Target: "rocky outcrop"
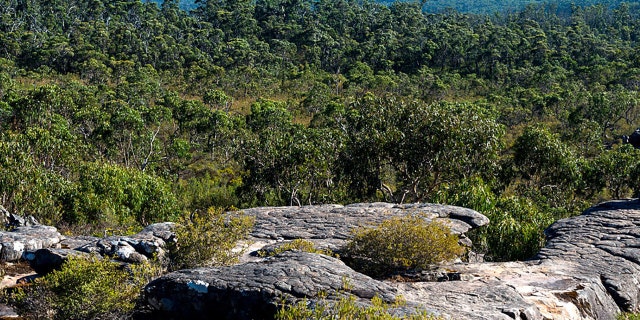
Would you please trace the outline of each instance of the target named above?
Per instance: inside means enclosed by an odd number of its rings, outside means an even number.
[[[27,251],[23,256],[30,264],[33,269],[40,274],[45,274],[59,268],[69,256],[88,256],[95,255],[101,257],[105,257],[126,263],[139,263],[153,259],[163,259],[165,255],[164,247],[167,241],[172,241],[174,235],[172,231],[173,223],[156,223],[148,226],[137,234],[130,236],[113,236],[102,238],[84,236],[65,239],[61,241],[58,246],[45,248],[33,251]]]
[[[28,251],[32,251],[43,248],[49,248],[57,246],[64,238],[54,227],[39,225],[33,226],[25,226],[16,228],[11,231],[0,231],[0,262],[12,261],[16,261],[22,258],[24,253]]]
[[[297,239],[306,239],[315,243],[318,248],[339,251],[351,235],[354,228],[372,226],[390,218],[411,215],[418,215],[429,221],[441,221],[450,227],[452,232],[459,235],[463,243],[470,245],[471,243],[465,235],[470,229],[485,225],[490,222],[485,216],[471,209],[453,206],[434,204],[408,204],[372,203],[358,203],[349,205],[326,205],[295,207],[262,207],[243,210],[244,214],[255,217],[255,224],[254,229],[251,233],[251,241],[258,243],[259,247],[279,241]]]
[[[62,265],[70,256],[91,258],[91,254],[71,249],[57,248],[43,248],[45,249],[40,249],[33,252],[29,252],[25,254],[26,259],[33,270],[40,275],[46,274],[60,268]]]
[[[640,201],[634,200],[608,202],[592,208],[580,216],[559,221],[547,230],[548,241],[546,247],[531,261],[500,263],[460,263],[446,266],[434,274],[417,274],[412,282],[387,281],[375,280],[354,272],[337,259],[306,253],[292,252],[266,259],[223,268],[186,270],[164,276],[149,284],[144,291],[147,306],[155,315],[178,318],[188,315],[234,319],[271,318],[280,296],[291,302],[305,298],[315,301],[320,291],[337,292],[341,277],[356,279],[353,293],[360,303],[366,304],[369,297],[376,293],[388,300],[403,295],[410,307],[394,311],[398,315],[414,312],[416,307],[449,319],[614,319],[620,311],[639,311],[640,283]],[[327,206],[315,216],[310,207],[300,218],[296,216],[294,209],[260,208],[247,212],[259,218],[254,238],[278,240],[300,237],[331,242],[344,239],[345,229],[339,225],[368,224],[360,219],[370,217],[401,215],[392,205],[350,206]],[[354,210],[359,219],[350,220],[339,213]],[[437,214],[437,218],[450,218],[456,215]],[[471,217],[466,220],[468,226],[477,225]],[[303,227],[303,221],[309,221],[309,230]],[[378,213],[381,207],[386,207],[383,214]],[[285,221],[282,228],[277,221]],[[439,281],[421,281],[427,279]]]
[[[329,294],[328,299],[336,298],[335,293],[347,290],[363,303],[377,295],[388,301],[394,301],[397,290],[386,284],[353,271],[338,259],[322,255],[299,252],[286,252],[278,256],[269,258],[260,262],[251,262],[230,267],[193,269],[175,272],[151,282],[145,288],[145,298],[153,311],[149,318],[178,319],[265,319],[272,318],[277,309],[278,304],[285,301],[294,302],[306,297],[316,297],[323,292]]]
[[[144,290],[140,318],[191,318],[254,319],[271,318],[281,301],[292,303],[307,299],[312,307],[321,294],[327,294],[328,301],[334,301],[342,294],[352,294],[360,305],[366,305],[375,294],[390,302],[401,295],[407,302],[407,306],[393,310],[396,315],[404,315],[422,310],[450,319],[613,319],[620,311],[640,311],[640,200],[606,202],[594,207],[579,216],[558,221],[547,229],[547,244],[532,260],[520,262],[494,263],[459,263],[443,266],[439,269],[405,274],[394,280],[376,280],[356,272],[337,259],[322,255],[298,252],[286,252],[274,257],[247,256],[242,264],[227,267],[184,270],[168,274],[148,284]],[[367,204],[264,208],[247,209],[245,213],[257,218],[248,249],[252,251],[294,239],[308,239],[320,247],[340,251],[354,227],[374,225],[388,218],[404,215],[419,215],[428,220],[441,220],[464,238],[464,232],[489,222],[485,217],[470,209],[428,204],[400,205],[374,203]],[[173,241],[172,224],[155,224],[136,235],[99,238],[85,237],[62,239],[54,228],[41,226],[21,227],[10,233],[0,233],[1,257],[13,258],[28,248],[55,247],[47,250],[28,251],[24,256],[34,261],[48,261],[39,269],[43,274],[70,255],[94,253],[119,257],[122,261],[134,262],[162,255],[166,241]],[[43,235],[30,242],[25,240],[35,234]]]
[[[24,217],[16,214],[15,213],[11,213],[7,210],[0,204],[0,226],[3,226],[7,228],[11,228],[27,226],[33,226],[39,224],[37,220],[32,216],[28,216]]]
[[[299,252],[286,252],[275,257],[245,257],[245,263],[226,268],[207,268],[181,271],[164,276],[149,284],[145,289],[146,308],[154,310],[148,318],[209,318],[213,315],[222,319],[260,319],[272,317],[278,303],[284,300],[291,302],[317,298],[320,293],[329,294],[329,299],[336,298],[336,292],[341,292],[346,280],[349,285],[348,293],[353,294],[360,304],[367,304],[375,294],[390,302],[398,296],[398,289],[391,284],[376,280],[354,271],[338,259],[321,255]],[[346,243],[355,228],[373,226],[391,218],[412,215],[423,217],[427,221],[439,221],[449,226],[454,233],[460,235],[463,243],[471,244],[464,234],[472,229],[489,223],[487,218],[475,211],[460,207],[432,204],[397,205],[386,203],[361,203],[349,205],[330,205],[295,207],[263,207],[244,210],[244,214],[255,217],[255,222],[250,241],[254,250],[295,239],[304,239],[314,242],[318,248],[339,251]],[[420,304],[411,301],[406,307],[395,311],[399,314],[413,313]],[[437,314],[435,309],[422,307]]]

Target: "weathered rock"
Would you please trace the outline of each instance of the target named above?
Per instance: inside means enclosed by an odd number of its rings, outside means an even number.
[[[29,261],[38,273],[46,273],[59,268],[62,263],[69,254],[86,256],[95,255],[108,257],[126,263],[139,263],[153,259],[163,259],[165,255],[164,247],[167,241],[173,241],[174,236],[172,230],[174,223],[159,223],[147,226],[144,230],[137,234],[130,236],[114,236],[102,238],[87,236],[81,236],[64,239],[58,245],[59,249],[55,249],[50,246],[41,248],[50,248],[52,249],[38,251],[32,250],[25,254],[25,259]]]
[[[138,238],[143,237],[153,236],[154,237],[159,238],[166,242],[174,241],[175,235],[174,231],[175,223],[169,222],[165,222],[161,223],[157,223],[149,225],[146,227],[134,237]]]
[[[463,235],[472,228],[485,225],[490,221],[483,215],[470,209],[453,206],[433,204],[410,204],[370,203],[357,203],[349,205],[322,205],[295,207],[261,207],[242,210],[244,214],[255,217],[255,225],[251,235],[254,241],[302,239],[312,240],[320,249],[340,250],[351,236],[353,230],[360,226],[373,226],[391,218],[412,215],[418,215],[429,221],[441,221],[450,227],[452,232],[461,236],[461,242],[468,245],[472,243]]]
[[[574,277],[603,287],[613,300],[613,307],[611,302],[602,305],[608,312],[617,311],[616,306],[624,311],[634,311],[640,309],[640,200],[620,200],[603,203],[586,211],[583,215],[558,221],[545,231],[548,238],[547,244],[536,257],[546,264],[556,264],[570,261],[576,265],[571,271]]]
[[[98,242],[101,238],[90,236],[74,236],[76,237],[64,238],[60,243],[60,247],[64,249],[69,249],[80,250],[80,248],[94,244]]]
[[[70,249],[63,249],[47,248],[45,249],[41,249],[25,254],[25,260],[27,260],[32,269],[38,274],[43,275],[51,272],[54,270],[59,270],[63,264],[70,256],[83,257],[89,259],[92,255],[88,253]]]
[[[19,315],[10,307],[2,303],[0,303],[0,320],[19,319],[20,319]]]
[[[150,318],[177,319],[263,319],[272,318],[282,300],[293,302],[306,298],[317,298],[320,293],[329,293],[329,299],[335,297],[335,293],[343,290],[345,286],[344,280],[348,279],[349,288],[348,292],[364,303],[376,295],[387,301],[393,301],[396,296],[396,290],[383,282],[377,281],[354,271],[337,259],[321,255],[299,252],[286,252],[278,256],[268,258],[261,262],[252,262],[230,267],[206,268],[178,271],[155,280],[146,286],[143,294],[146,300],[154,311]]]
[[[0,225],[9,228],[38,225],[39,223],[33,216],[29,215],[25,217],[12,213],[11,213],[2,206],[0,204]]]
[[[273,314],[279,296],[293,302],[306,296],[313,301],[319,291],[335,292],[340,289],[341,278],[357,279],[355,287],[364,290],[357,294],[360,303],[366,304],[366,299],[376,293],[389,299],[400,294],[408,301],[410,308],[396,310],[396,314],[407,314],[417,306],[448,319],[614,319],[620,311],[640,311],[640,200],[608,202],[592,208],[580,216],[559,221],[547,230],[548,243],[533,260],[522,262],[457,264],[445,266],[442,271],[404,275],[403,281],[413,277],[412,282],[382,281],[371,279],[354,272],[338,260],[318,255],[293,252],[255,262],[223,268],[185,270],[162,277],[145,287],[146,305],[157,315],[177,318],[208,317],[214,314],[220,318],[270,318]],[[344,238],[349,228],[356,225],[373,223],[396,214],[395,206],[387,204],[360,204],[351,206],[302,207],[302,214],[297,215],[294,208],[259,208],[247,210],[247,214],[256,215],[257,227],[253,234],[257,239],[273,239],[272,242],[296,237],[324,241]],[[470,226],[479,224],[484,220],[471,214],[457,216]],[[449,218],[457,215],[446,212],[441,215]],[[345,212],[350,212],[357,218],[352,220]],[[442,282],[427,282],[419,280],[434,280]],[[442,211],[436,211],[439,218]]]
[[[15,261],[22,258],[24,252],[29,251],[57,246],[64,237],[53,227],[40,225],[31,226],[19,227],[10,232],[6,231],[0,232],[0,262],[11,261]]]

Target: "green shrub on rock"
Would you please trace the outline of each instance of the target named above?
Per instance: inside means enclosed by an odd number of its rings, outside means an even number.
[[[374,277],[382,277],[395,271],[413,269],[424,269],[434,264],[455,259],[465,252],[464,247],[460,245],[458,236],[453,234],[447,226],[438,222],[428,222],[420,216],[411,216],[400,218],[393,218],[383,222],[375,228],[362,228],[355,230],[353,238],[348,244],[344,253],[348,264],[356,270]]]
[[[238,241],[245,239],[253,227],[254,219],[240,213],[224,214],[221,210],[211,208],[204,212],[197,212],[188,216],[181,217],[177,223],[175,230],[176,242],[168,244],[169,260],[169,270],[175,270],[217,265],[227,265],[235,262],[242,253],[234,250]]]
[[[435,320],[442,319],[428,314],[425,310],[418,310],[413,314],[401,317],[393,314],[393,308],[403,307],[405,303],[403,299],[399,299],[393,303],[386,303],[380,297],[376,296],[371,299],[371,305],[365,306],[357,303],[355,296],[342,293],[338,301],[330,301],[325,298],[321,298],[318,302],[311,304],[307,300],[303,300],[295,304],[291,305],[283,304],[277,313],[275,318],[278,320],[297,320],[301,319],[312,320],[329,320],[338,319],[342,320],[353,319],[386,320],[397,320],[401,319],[416,320]]]
[[[36,280],[31,286],[20,288],[9,295],[8,299],[22,317],[26,319],[121,319],[129,317],[143,286],[160,273],[160,268],[149,264],[131,265],[125,268],[120,264],[106,259],[74,257],[69,257],[62,268]]]
[[[287,251],[298,250],[304,252],[314,253],[326,255],[331,256],[337,256],[335,253],[328,249],[318,249],[313,242],[305,239],[295,239],[295,240],[288,242],[282,244],[278,246],[271,250],[266,250],[262,249],[258,251],[258,255],[263,257],[270,256],[274,256]]]

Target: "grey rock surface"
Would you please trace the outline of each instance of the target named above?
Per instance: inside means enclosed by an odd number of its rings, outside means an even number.
[[[86,236],[82,236],[64,239],[60,243],[56,248],[50,247],[44,247],[48,250],[33,250],[26,253],[24,257],[30,264],[34,270],[40,274],[44,274],[60,267],[68,255],[85,256],[95,255],[99,256],[108,257],[121,262],[128,263],[139,263],[157,258],[162,260],[165,256],[165,252],[164,247],[167,241],[172,241],[173,237],[173,223],[156,223],[148,226],[137,234],[130,236],[113,236],[101,238]]]
[[[359,300],[366,301],[377,295],[387,301],[394,301],[397,290],[383,282],[375,280],[352,270],[338,259],[322,255],[299,252],[286,252],[275,257],[271,257],[259,262],[253,262],[227,267],[184,270],[172,273],[151,282],[145,287],[143,295],[153,311],[149,318],[178,319],[271,319],[283,299],[290,303],[306,298],[313,299],[324,293],[329,294],[328,299],[336,298],[335,293],[343,291],[346,285],[344,281],[348,278],[349,292]]]
[[[0,319],[4,320],[15,319],[20,319],[19,315],[10,307],[2,303],[0,303]]]
[[[640,200],[617,200],[603,203],[593,207],[580,216],[558,221],[545,231],[548,238],[547,244],[538,254],[535,258],[540,260],[547,264],[556,264],[569,261],[575,264],[572,273],[575,278],[580,279],[592,286],[603,287],[613,300],[601,305],[594,305],[592,312],[616,310],[616,306],[624,311],[637,311],[640,307]]]
[[[5,208],[0,204],[0,225],[8,228],[12,228],[26,226],[32,226],[40,224],[33,216],[29,215],[24,217],[14,213],[11,213]]]
[[[173,223],[160,223],[149,225],[139,233],[131,236],[115,236],[102,238],[87,236],[65,237],[60,234],[55,227],[41,225],[25,226],[14,228],[10,231],[0,231],[0,262],[15,261],[22,259],[27,260],[38,273],[46,273],[59,268],[67,255],[96,254],[102,256],[108,256],[125,263],[138,263],[155,258],[163,259],[165,255],[164,247],[167,241],[173,241]],[[49,249],[43,251],[39,249]]]
[[[16,261],[22,258],[24,253],[28,251],[33,251],[38,249],[56,247],[65,238],[54,227],[39,225],[29,226],[18,227],[10,231],[0,231],[0,262]]]
[[[402,204],[380,203],[358,203],[347,205],[324,205],[293,207],[261,207],[242,210],[244,214],[255,217],[255,225],[251,235],[254,241],[264,242],[297,239],[306,239],[312,241],[321,249],[327,248],[338,252],[349,238],[353,230],[358,227],[368,227],[376,225],[391,218],[412,215],[420,216],[429,221],[439,221],[449,226],[453,233],[460,235],[462,243],[471,244],[464,234],[471,229],[485,225],[490,222],[485,216],[471,209],[453,206],[433,204]]]
[[[33,252],[29,252],[25,254],[25,258],[33,270],[38,274],[43,275],[51,272],[55,270],[59,270],[64,262],[71,256],[91,258],[91,254],[71,249],[53,248],[43,248],[45,249],[40,249]]]
[[[613,319],[622,311],[640,311],[640,200],[606,202],[594,207],[579,216],[559,221],[547,229],[548,244],[531,261],[496,263],[461,263],[443,266],[441,272],[416,274],[412,282],[371,279],[355,272],[336,259],[306,253],[290,252],[275,257],[224,268],[186,270],[161,277],[145,288],[146,307],[159,315],[171,318],[215,316],[230,319],[270,318],[278,298],[284,297],[291,302],[306,297],[314,301],[318,291],[327,290],[330,294],[339,289],[342,277],[356,279],[353,293],[360,303],[366,304],[369,297],[376,293],[389,300],[400,295],[406,299],[410,307],[395,312],[400,315],[414,312],[416,306],[447,319]],[[386,204],[359,204],[350,206],[302,207],[302,214],[296,214],[295,208],[257,208],[246,212],[257,217],[257,226],[253,236],[264,244],[272,244],[283,239],[304,238],[316,241],[344,240],[350,227],[372,223],[403,212],[397,206]],[[433,218],[459,219],[470,227],[481,225],[485,220],[472,214],[435,206],[430,208]],[[430,206],[418,205],[420,211]]]
[[[372,279],[354,271],[337,259],[321,255],[298,252],[287,252],[272,258],[253,257],[244,263],[228,267],[184,270],[168,274],[150,283],[144,290],[144,301],[139,307],[148,311],[148,318],[202,319],[214,317],[218,319],[259,319],[271,317],[280,301],[295,302],[307,298],[312,306],[321,292],[327,293],[330,300],[337,298],[347,278],[351,287],[347,292],[354,295],[359,304],[366,304],[376,293],[388,302],[401,295],[408,301],[408,306],[393,311],[399,315],[414,312],[417,307],[449,319],[613,319],[621,311],[640,311],[640,200],[609,201],[595,206],[579,216],[558,221],[546,230],[547,244],[532,260],[520,262],[492,263],[459,263],[443,266],[439,270],[419,273],[402,278],[411,282]],[[245,213],[257,218],[250,248],[256,250],[294,239],[308,239],[323,248],[339,249],[349,237],[354,227],[374,225],[395,216],[418,214],[429,220],[439,220],[451,226],[453,231],[461,234],[487,223],[487,218],[472,210],[447,206],[423,204],[403,205],[373,203],[367,204],[264,208],[247,209]],[[172,224],[155,224],[134,236],[120,237],[63,239],[54,228],[42,226],[16,228],[14,232],[0,232],[0,258],[14,258],[28,248],[45,247],[62,247],[67,249],[27,251],[33,261],[37,252],[51,260],[82,252],[114,255],[125,261],[140,261],[161,253],[167,241],[173,241]]]

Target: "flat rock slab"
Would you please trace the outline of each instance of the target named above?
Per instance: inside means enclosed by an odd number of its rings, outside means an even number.
[[[251,235],[256,241],[263,241],[267,240],[276,241],[299,239],[311,240],[321,248],[338,249],[346,243],[355,228],[375,226],[388,219],[413,215],[423,217],[428,221],[439,221],[449,226],[452,232],[461,236],[463,242],[470,245],[470,241],[463,235],[470,230],[488,224],[489,220],[483,215],[473,210],[455,206],[432,204],[411,204],[371,203],[357,203],[348,205],[319,205],[296,207],[261,207],[242,210],[244,214],[255,217],[255,225]]]
[[[275,257],[271,257],[259,262],[251,262],[230,267],[212,268],[203,268],[174,272],[153,281],[145,287],[143,295],[148,307],[154,311],[146,316],[150,319],[160,318],[167,319],[272,319],[280,303],[284,301],[291,303],[307,298],[313,299],[324,293],[329,294],[329,299],[338,292],[346,291],[365,303],[376,295],[390,302],[395,300],[397,290],[383,282],[375,280],[352,270],[338,259],[322,255],[300,252],[286,252]]]
[[[535,258],[552,265],[570,262],[576,265],[571,271],[572,276],[578,279],[587,279],[604,287],[615,305],[622,311],[640,311],[640,200],[621,200],[602,203],[587,210],[583,215],[558,221],[545,231],[548,238],[547,244],[538,254]],[[610,301],[602,306],[608,310],[615,309]]]
[[[16,228],[12,231],[4,231],[0,232],[0,262],[8,262],[20,260],[25,252],[38,249],[56,247],[65,237],[60,234],[55,227],[39,225],[33,226],[25,226]]]
[[[291,252],[271,258],[224,268],[186,270],[166,275],[149,284],[145,289],[146,306],[158,315],[179,318],[215,316],[222,319],[271,318],[278,299],[284,297],[288,302],[307,297],[313,302],[318,292],[325,290],[330,294],[339,291],[343,276],[356,286],[352,292],[362,304],[375,293],[388,300],[401,294],[412,308],[405,308],[406,313],[417,306],[447,319],[614,319],[621,311],[640,311],[640,200],[604,202],[588,210],[583,215],[558,221],[547,230],[548,243],[533,260],[521,262],[461,264],[447,265],[445,274],[455,275],[455,281],[433,282],[399,282],[375,280],[357,273],[336,259],[307,253]],[[303,207],[300,214],[300,208],[258,208],[245,211],[256,216],[257,227],[253,234],[257,238],[279,240],[293,238],[322,239],[339,239],[348,235],[350,228],[364,224],[374,224],[394,215],[405,214],[408,209],[388,204],[360,204],[351,206],[333,206]],[[432,219],[452,219],[452,215],[436,210]],[[466,225],[480,225],[473,219],[463,215]],[[419,211],[423,208],[409,206],[409,210]]]

